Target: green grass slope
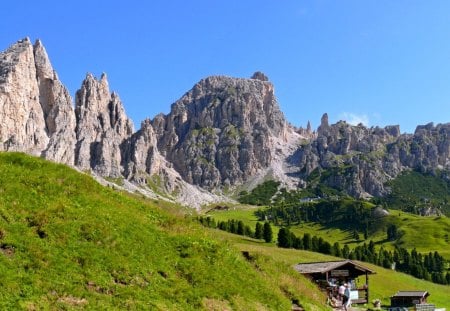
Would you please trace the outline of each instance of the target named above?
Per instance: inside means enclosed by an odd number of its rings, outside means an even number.
[[[424,174],[414,171],[406,171],[388,183],[388,184],[392,191],[386,198],[382,199],[390,208],[394,208],[410,212],[417,213],[422,209],[430,208],[431,207],[439,210],[448,216],[450,216],[450,183],[443,178],[440,178],[443,173],[438,171],[436,176],[432,175]]]
[[[405,248],[411,249],[416,248],[418,252],[425,253],[437,251],[445,258],[450,261],[450,218],[443,216],[432,216],[424,217],[394,210],[391,210],[391,214],[388,219],[390,223],[395,224],[401,233],[399,240],[390,244],[397,244]]]
[[[305,300],[309,310],[324,310],[323,299],[315,288],[304,294],[299,293],[301,284],[307,287],[312,285],[293,273],[288,266],[279,264],[264,254],[247,261],[234,246],[225,240],[212,238],[212,234],[186,219],[165,212],[152,203],[125,195],[99,185],[90,177],[63,166],[51,163],[22,154],[0,153],[0,310],[26,309],[31,310],[74,310],[78,309],[105,310],[224,310],[289,310],[293,299],[301,298]]]
[[[367,243],[372,239],[378,246],[383,245],[384,249],[392,250],[398,245],[409,250],[416,248],[418,252],[426,254],[431,251],[437,251],[446,259],[450,261],[450,218],[443,216],[420,216],[398,210],[390,210],[390,214],[383,219],[384,226],[378,230],[370,233],[368,240],[364,240],[360,233],[361,241],[355,241],[352,234],[353,229],[343,229],[343,224],[333,225],[327,225],[311,222],[291,226],[290,230],[298,236],[307,233],[320,237],[332,244],[338,242],[342,245],[348,244],[350,248]],[[206,213],[218,221],[224,221],[231,219],[241,220],[247,225],[254,229],[258,219],[255,213],[259,207],[237,205],[239,206],[230,206],[228,210],[211,210]],[[395,224],[400,232],[400,236],[398,240],[394,241],[387,241],[386,227],[391,224]],[[275,238],[278,231],[279,227],[274,226],[273,229]]]
[[[448,286],[435,284],[430,282],[418,279],[403,273],[397,272],[367,263],[361,263],[365,266],[376,272],[376,274],[370,275],[369,281],[370,291],[370,300],[377,298],[381,299],[384,306],[390,305],[390,296],[394,295],[398,290],[425,290],[429,291],[431,295],[428,300],[429,303],[433,303],[438,307],[443,307],[450,308],[450,287]],[[243,251],[247,251],[251,254],[255,255],[264,256],[273,260],[280,265],[285,265],[292,266],[298,263],[339,260],[339,258],[313,252],[301,250],[287,249],[278,248],[274,245],[260,242],[253,239],[227,233],[216,229],[218,237],[222,236],[222,238],[233,243],[237,248]],[[305,287],[304,292],[308,292]],[[364,279],[359,282],[365,282]]]

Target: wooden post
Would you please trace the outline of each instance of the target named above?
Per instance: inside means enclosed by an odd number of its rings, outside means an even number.
[[[365,272],[366,276],[366,298],[368,304],[369,302],[369,286],[368,277],[368,273],[367,271]]]

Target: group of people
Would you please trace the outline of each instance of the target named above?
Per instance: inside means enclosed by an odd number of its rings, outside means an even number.
[[[338,299],[340,300],[345,311],[347,311],[351,304],[350,295],[350,288],[348,283],[341,283],[341,284],[338,288]]]

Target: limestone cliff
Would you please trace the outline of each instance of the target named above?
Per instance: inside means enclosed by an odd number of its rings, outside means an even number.
[[[126,115],[121,101],[116,93],[110,93],[108,82],[104,73],[98,81],[93,75],[88,74],[81,87],[76,94],[76,106],[75,111],[77,123],[76,132],[75,165],[83,170],[91,169],[95,172],[102,176],[119,177],[123,174],[121,145],[131,136],[134,130],[132,122]]]
[[[234,185],[244,182],[258,171],[269,166],[273,159],[273,139],[282,138],[287,128],[285,119],[279,108],[274,94],[273,85],[265,79],[239,79],[221,76],[213,76],[199,82],[179,100],[172,105],[171,111],[167,116],[159,115],[152,121],[157,137],[159,150],[174,166],[187,182],[211,189],[222,186]]]
[[[47,159],[72,165],[74,162],[74,148],[76,140],[75,135],[75,128],[76,122],[72,103],[72,99],[67,89],[61,82],[52,67],[44,47],[38,39],[33,48],[36,68],[36,74],[39,90],[39,101],[41,105],[46,126],[46,131],[49,138],[49,142],[41,154]]]
[[[68,164],[102,177],[114,177],[123,180],[127,189],[144,193],[160,194],[182,203],[197,206],[203,203],[227,200],[227,198],[213,194],[225,189],[234,189],[238,186],[252,187],[268,178],[277,179],[290,188],[302,187],[322,183],[357,197],[382,196],[389,192],[384,183],[409,168],[433,174],[436,170],[450,170],[450,124],[418,126],[414,134],[400,134],[399,126],[377,127],[352,126],[342,121],[330,125],[326,113],[322,118],[319,128],[314,132],[308,122],[306,129],[293,127],[286,122],[274,94],[274,87],[266,75],[258,71],[249,79],[214,76],[203,79],[172,105],[170,113],[145,120],[138,131],[134,132],[133,126],[118,95],[110,90],[105,73],[98,79],[91,74],[87,75],[76,95],[74,108],[71,96],[59,79],[50,62],[45,49],[39,39],[33,46],[28,38],[17,42],[0,55],[0,151],[20,151],[44,157],[50,160]]]
[[[42,155],[52,160],[69,164],[73,164],[73,153],[75,120],[70,96],[66,88],[62,85],[52,67],[45,50],[39,41],[33,46],[28,38],[16,42],[7,51],[0,53],[0,137],[1,141],[0,150],[22,151],[37,155]]]
[[[449,145],[450,141],[450,124],[446,124],[418,126],[414,134],[401,134],[398,126],[379,127],[367,128],[363,125],[353,126],[342,121],[332,125],[328,125],[328,117],[326,113],[322,118],[317,138],[299,149],[299,160],[298,165],[301,170],[303,179],[307,180],[312,173],[320,177],[319,181],[356,197],[381,196],[387,194],[389,190],[385,186],[385,182],[395,177],[401,172],[407,169],[412,169],[424,172],[431,173],[438,169],[450,169]]]

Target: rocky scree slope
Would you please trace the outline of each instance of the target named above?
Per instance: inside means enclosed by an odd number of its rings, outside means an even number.
[[[33,46],[28,38],[17,42],[0,55],[0,151],[21,151],[73,166],[85,171],[90,171],[99,176],[125,179],[129,188],[148,194],[148,188],[139,186],[150,184],[185,203],[199,204],[216,200],[224,201],[224,197],[212,195],[210,191],[242,184],[259,172],[265,170],[275,162],[284,160],[294,148],[273,148],[285,142],[296,143],[300,136],[287,124],[275,98],[273,86],[262,73],[257,73],[250,79],[239,79],[215,76],[204,79],[172,106],[171,113],[143,121],[141,128],[135,132],[131,121],[127,116],[119,96],[110,92],[106,75],[102,75],[99,80],[89,73],[76,93],[74,109],[72,99],[52,67],[44,47],[39,40]]]

